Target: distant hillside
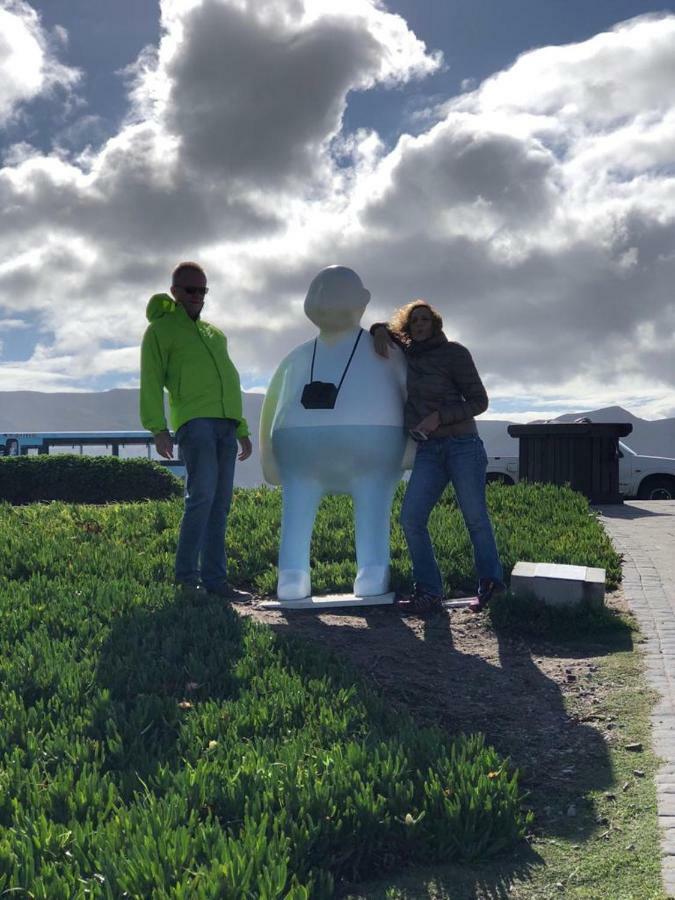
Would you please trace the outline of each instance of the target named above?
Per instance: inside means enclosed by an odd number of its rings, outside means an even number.
[[[640,419],[618,405],[595,410],[566,414],[561,416],[554,420],[558,422],[574,422],[576,418],[587,417],[594,422],[627,422],[633,425],[633,431],[624,439],[626,444],[639,453],[658,456],[675,457],[675,418],[671,418],[652,421]]]
[[[139,417],[139,389],[116,389],[103,392],[81,393],[47,393],[28,391],[0,392],[0,432],[93,431],[137,431],[142,429]],[[235,482],[238,486],[247,487],[257,486],[263,481],[258,452],[257,441],[258,424],[264,395],[256,393],[243,393],[244,412],[254,437],[254,450],[250,459],[243,463],[237,463]]]
[[[532,425],[546,421],[557,422],[573,422],[577,419],[584,417],[594,422],[630,423],[633,427],[632,432],[622,440],[635,451],[646,455],[675,457],[675,418],[671,418],[652,421],[639,418],[619,406],[614,406],[595,410],[589,410],[566,414],[551,420],[533,420]],[[477,422],[479,431],[490,456],[518,454],[517,441],[509,436],[507,430],[508,422],[483,420],[479,418]]]
[[[103,392],[87,393],[45,393],[29,391],[0,392],[0,432],[51,431],[111,431],[142,430],[138,415],[138,389],[117,389]],[[637,452],[653,455],[675,457],[675,418],[652,421],[642,420],[617,405],[603,409],[571,413],[559,417],[553,421],[568,422],[584,416],[598,422],[631,422],[634,431],[626,439],[626,443]],[[235,483],[243,487],[255,486],[263,482],[257,446],[258,423],[264,395],[257,393],[244,393],[244,412],[253,436],[254,452],[250,460],[237,465]],[[508,422],[478,419],[478,427],[489,456],[516,456],[518,451],[517,441],[509,436],[506,430]]]
[[[0,431],[142,430],[139,415],[139,389],[115,389],[103,392],[80,393],[64,392],[47,393],[30,391],[0,392]],[[245,416],[251,415],[257,427],[263,395],[252,393],[244,393]]]

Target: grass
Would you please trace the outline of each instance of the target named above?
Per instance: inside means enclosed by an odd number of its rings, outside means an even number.
[[[43,545],[39,531],[44,527],[56,529],[67,543],[86,541],[86,551],[107,571],[107,548],[113,543],[118,555],[126,545],[125,564],[133,575],[145,571],[147,558],[151,558],[153,576],[159,580],[172,578],[176,534],[182,508],[180,500],[120,506],[116,504],[100,508],[33,505],[12,513],[6,506],[2,519],[36,532],[32,542],[24,534],[21,546],[25,557],[10,551],[4,555],[10,576],[14,565],[19,573],[48,565],[51,571],[63,571],[62,561]],[[508,577],[517,560],[538,560],[605,567],[610,590],[620,582],[620,559],[582,495],[551,485],[518,485],[511,487],[488,485],[488,501],[504,568]],[[271,594],[275,591],[281,500],[280,491],[265,489],[236,490],[230,518],[228,540],[231,580],[254,589],[258,594]],[[312,540],[313,585],[317,592],[350,589],[355,576],[354,528],[350,498],[340,496],[322,500]],[[430,528],[447,590],[471,591],[475,586],[472,548],[451,488],[447,490],[431,516]],[[393,587],[401,588],[410,582],[411,569],[403,534],[397,522],[403,490],[399,487],[392,512],[391,561]]]
[[[437,729],[416,727],[408,716],[392,713],[346,666],[317,647],[277,635],[249,620],[242,620],[217,601],[199,606],[172,603],[161,586],[154,589],[125,580],[99,585],[82,574],[77,591],[31,578],[24,592],[0,590],[4,626],[0,647],[0,701],[4,714],[0,729],[0,890],[23,889],[30,896],[50,898],[96,896],[316,898],[332,896],[334,882],[410,861],[483,858],[519,842],[525,827],[515,773],[478,736],[450,741]],[[26,610],[37,610],[30,628]]]
[[[527,799],[536,814],[527,846],[505,858],[477,865],[445,866],[409,871],[398,877],[367,882],[343,895],[350,900],[479,900],[507,897],[516,900],[550,900],[561,897],[579,900],[666,900],[661,885],[659,844],[654,777],[659,762],[650,749],[649,715],[655,697],[645,685],[641,655],[624,649],[623,639],[611,631],[602,638],[546,647],[549,653],[572,654],[597,667],[591,704],[584,696],[587,687],[582,684],[565,695],[567,714],[606,731],[609,761],[601,761],[591,755],[565,759],[563,747],[559,767],[573,765],[574,773],[565,779],[558,768],[550,773],[550,789],[545,786]],[[625,750],[627,743],[643,743],[642,753]],[[604,785],[587,791],[588,785]],[[567,815],[573,805],[575,816]]]
[[[182,508],[181,500],[96,507],[39,504],[15,508],[0,505],[0,526],[6,534],[5,546],[0,548],[0,573],[11,579],[23,579],[29,574],[43,571],[66,578],[76,563],[89,565],[103,577],[117,578],[121,566],[133,578],[142,581],[150,575],[156,582],[172,580],[176,536]],[[511,487],[488,485],[488,501],[506,577],[518,560],[543,560],[555,562],[605,567],[609,590],[620,582],[620,558],[582,495],[553,485],[518,485]],[[228,545],[230,577],[235,584],[251,587],[257,594],[271,594],[275,591],[281,500],[280,491],[262,488],[236,491],[229,522]],[[318,593],[350,589],[356,574],[351,500],[345,496],[325,497],[318,514],[312,542],[313,587]],[[451,488],[447,491],[432,514],[430,528],[447,592],[475,589],[474,565],[471,545]],[[392,585],[398,589],[410,583],[411,569],[403,535],[397,521],[403,489],[399,489],[393,504],[391,548]],[[44,531],[54,535],[54,541],[44,542]]]
[[[405,712],[394,713],[350,668],[318,646],[282,635],[235,614],[217,599],[199,605],[176,601],[170,582],[179,502],[96,507],[62,505],[0,507],[0,619],[0,827],[0,890],[47,898],[96,897],[255,898],[319,898],[333,896],[334,883],[413,862],[486,858],[521,841],[529,818],[521,806],[516,772],[478,735],[451,739],[437,727],[419,728]],[[236,532],[240,549],[250,548],[245,532]]]
[[[556,607],[541,603],[536,597],[516,595],[506,592],[497,603],[492,604],[488,611],[491,623],[496,631],[538,637],[551,637],[559,640],[564,639],[573,640],[587,636],[597,637],[610,633],[629,636],[633,626],[606,605],[596,606],[583,602],[571,607]]]
[[[445,885],[484,883],[492,891],[528,872],[522,891],[535,886],[540,858],[547,873],[576,888],[567,864],[574,851],[574,829],[582,827],[586,842],[596,833],[589,821],[604,800],[585,794],[573,823],[559,816],[537,822],[532,844],[505,862],[478,869],[465,865],[515,846],[528,826],[516,772],[479,737],[453,740],[434,727],[420,728],[407,714],[393,710],[348,668],[318,646],[282,637],[213,605],[177,606],[170,591],[180,500],[95,507],[58,504],[0,508],[0,614],[3,622],[0,651],[0,888],[46,898],[100,896],[313,898],[333,895],[334,883],[406,866],[460,859],[466,864],[433,878],[413,875],[415,895],[401,882],[381,884],[382,896],[444,896]],[[620,560],[582,497],[557,486],[489,487],[489,504],[507,574],[519,558],[590,564],[606,568],[610,585],[620,579]],[[230,568],[233,581],[265,594],[274,588],[280,505],[278,491],[237,491],[230,520]],[[314,585],[320,591],[348,589],[355,575],[351,503],[340,496],[323,502],[313,540]],[[451,490],[432,516],[431,528],[448,590],[468,590],[473,582],[472,551]],[[622,666],[612,676],[625,678],[625,706],[637,740],[645,733],[647,700],[630,686],[632,656],[618,653],[601,664]],[[411,572],[399,527],[392,531],[392,574],[396,586],[407,584]],[[634,789],[642,824],[653,818],[647,795],[651,762],[646,754],[645,777]],[[610,834],[600,849],[614,847],[614,862],[598,851],[593,862],[605,878],[621,866],[621,853]],[[654,838],[646,826],[631,841],[642,849],[643,881],[658,865],[641,834]],[[625,884],[637,874],[634,864],[625,863]],[[576,878],[598,880],[579,863]],[[612,801],[619,810],[630,792]],[[503,627],[518,627],[517,616]]]

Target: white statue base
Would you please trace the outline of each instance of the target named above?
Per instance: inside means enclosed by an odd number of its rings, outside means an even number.
[[[258,608],[266,610],[320,610],[347,607],[363,607],[392,605],[395,597],[394,591],[379,595],[361,597],[351,594],[312,596],[297,600],[267,600],[259,603]]]

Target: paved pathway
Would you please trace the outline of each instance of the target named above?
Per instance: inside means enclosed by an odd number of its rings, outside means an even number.
[[[623,585],[626,597],[646,638],[646,661],[648,682],[662,695],[652,714],[654,752],[664,760],[656,778],[659,823],[662,829],[663,881],[667,895],[675,897],[675,501],[630,501],[621,506],[601,506],[602,521],[618,552],[623,554]]]

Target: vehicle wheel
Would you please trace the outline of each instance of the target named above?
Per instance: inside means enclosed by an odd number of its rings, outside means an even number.
[[[648,477],[640,484],[638,492],[638,499],[649,500],[670,500],[675,499],[675,479],[665,475],[661,476],[657,475]]]
[[[514,481],[508,476],[502,473],[495,472],[491,472],[486,474],[486,483],[499,483],[511,486],[514,485]]]

